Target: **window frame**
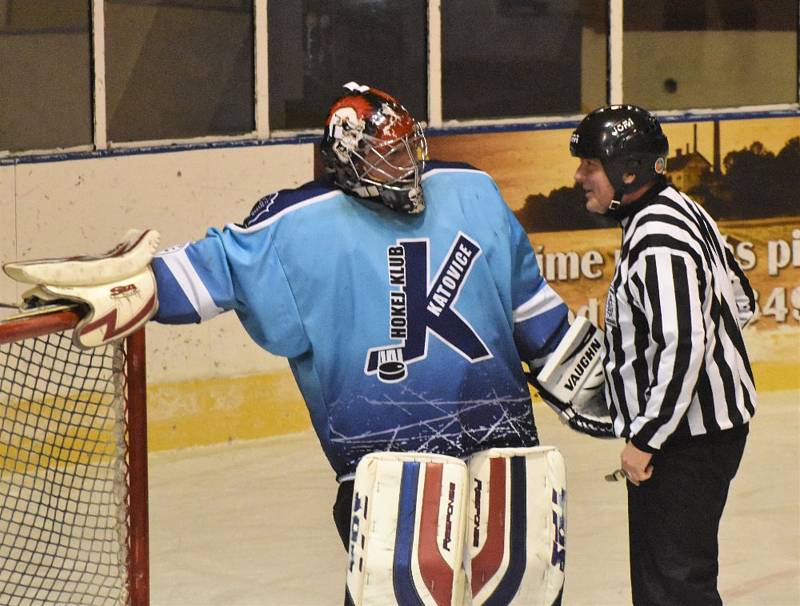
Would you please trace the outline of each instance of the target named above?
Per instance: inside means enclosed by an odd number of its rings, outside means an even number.
[[[105,0],[90,0],[91,8],[93,140],[91,144],[55,150],[0,151],[0,164],[44,161],[85,156],[127,155],[198,148],[310,143],[317,140],[322,131],[322,127],[302,130],[272,130],[269,123],[269,97],[267,47],[269,33],[267,29],[268,0],[253,0],[254,40],[254,130],[248,133],[228,136],[212,135],[183,139],[119,142],[109,143],[107,136],[105,53]],[[427,91],[428,113],[423,120],[430,135],[550,129],[573,127],[584,115],[533,116],[496,119],[444,120],[442,116],[442,34],[441,7],[443,0],[428,0],[427,9],[428,33]],[[751,117],[780,117],[800,115],[800,78],[798,84],[798,99],[795,103],[710,109],[701,107],[688,110],[662,110],[653,112],[666,122],[693,120],[732,119]],[[609,13],[607,103],[619,103],[623,98],[623,0],[607,0]],[[797,25],[800,40],[800,24]]]

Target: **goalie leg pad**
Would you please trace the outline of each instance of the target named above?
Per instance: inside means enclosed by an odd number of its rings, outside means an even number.
[[[462,606],[464,590],[463,550],[466,503],[467,467],[461,460],[447,456],[416,453],[371,453],[359,462],[355,476],[347,577],[347,586],[355,606],[422,604],[433,606]]]
[[[464,604],[477,606],[489,604],[547,606],[559,603],[564,581],[566,525],[566,475],[563,457],[555,447],[544,446],[532,448],[501,448],[478,453],[469,459],[469,500],[465,560],[468,588]]]

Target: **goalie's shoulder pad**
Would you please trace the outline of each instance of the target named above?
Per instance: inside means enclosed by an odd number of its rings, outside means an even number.
[[[105,284],[130,277],[139,273],[148,266],[158,246],[160,236],[158,231],[131,229],[125,235],[120,243],[106,253],[99,255],[85,255],[72,257],[10,262],[3,265],[4,272],[16,281],[31,284],[45,284],[51,286],[88,286]]]

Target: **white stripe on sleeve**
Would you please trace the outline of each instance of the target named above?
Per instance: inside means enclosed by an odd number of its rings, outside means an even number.
[[[559,306],[563,301],[559,295],[551,288],[549,284],[545,283],[533,297],[518,307],[513,312],[513,321],[516,323],[524,321],[544,313]]]
[[[224,310],[216,305],[208,290],[200,278],[188,257],[184,247],[167,251],[158,255],[165,263],[177,282],[189,302],[197,312],[202,322],[221,314]]]

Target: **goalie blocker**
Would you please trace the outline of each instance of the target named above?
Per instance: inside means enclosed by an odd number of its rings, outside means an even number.
[[[351,518],[347,589],[355,606],[399,605],[461,606],[514,605],[552,606],[560,603],[564,579],[566,478],[563,458],[554,447],[493,449],[473,456],[467,464],[453,457],[420,453],[373,453],[363,458],[356,471]]]
[[[79,348],[92,348],[131,334],[150,319],[157,311],[156,283],[150,263],[159,241],[159,233],[153,230],[129,230],[121,242],[107,253],[97,256],[86,256],[7,263],[3,265],[4,272],[16,281],[36,285],[22,294],[23,300],[19,307],[24,316],[65,302],[80,306],[83,312],[81,319],[74,329],[73,340]]]
[[[529,379],[544,400],[571,429],[596,437],[607,438],[615,437],[606,399],[602,362],[604,348],[602,331],[585,318],[577,316],[554,352],[550,355],[546,364],[535,377],[529,375]]]

